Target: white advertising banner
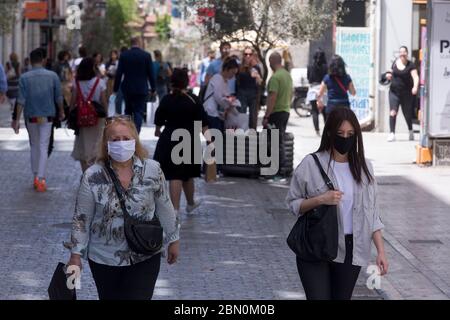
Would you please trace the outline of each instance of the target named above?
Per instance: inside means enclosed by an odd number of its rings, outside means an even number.
[[[369,28],[345,27],[336,27],[336,54],[340,55],[344,60],[347,66],[347,72],[351,77],[357,93],[355,97],[350,96],[351,109],[356,113],[358,119],[361,124],[370,123],[373,119],[373,113],[370,102],[370,89],[373,84],[373,80],[371,72],[373,67],[371,55],[371,33]]]
[[[429,92],[429,125],[428,132],[431,137],[450,137],[450,31],[450,1],[434,1],[432,6],[431,33],[431,47],[429,52],[430,62],[429,84],[428,88]]]

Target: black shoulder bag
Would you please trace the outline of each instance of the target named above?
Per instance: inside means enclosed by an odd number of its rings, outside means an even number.
[[[149,221],[143,220],[129,214],[126,207],[123,193],[123,189],[115,173],[111,167],[109,162],[105,162],[105,166],[107,171],[111,178],[118,196],[123,213],[124,219],[124,232],[128,245],[133,252],[145,255],[152,255],[158,252],[163,247],[163,231],[160,222],[155,214],[152,220]]]
[[[337,257],[338,243],[338,231],[337,206],[322,205],[307,212],[300,216],[291,231],[287,239],[287,243],[291,250],[296,254],[299,259],[306,261],[332,261]],[[322,167],[316,154],[312,154],[323,178],[330,190],[335,190],[334,186]]]

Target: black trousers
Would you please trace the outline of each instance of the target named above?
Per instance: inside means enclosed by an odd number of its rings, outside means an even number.
[[[396,120],[398,113],[400,104],[401,105],[402,111],[408,126],[408,130],[413,130],[412,122],[414,110],[414,100],[415,96],[410,93],[405,93],[399,94],[389,91],[389,97],[390,111],[395,110],[397,114],[396,116],[390,115],[390,132],[395,134]]]
[[[317,104],[317,100],[313,100],[311,101],[310,101],[312,109],[311,112],[314,126],[316,131],[318,131],[320,130],[319,123],[319,116],[320,112],[322,114],[324,119],[324,124],[326,121],[326,117],[325,110],[319,111],[318,108]]]
[[[306,296],[307,300],[350,300],[360,272],[361,267],[352,265],[352,261],[353,239],[351,235],[347,235],[345,240],[346,246],[346,255],[344,263],[326,262],[309,262],[303,261],[297,258],[297,267]]]
[[[97,288],[98,294],[100,300],[148,300],[152,299],[155,285],[160,269],[161,258],[161,254],[157,254],[151,258],[142,262],[133,265],[120,267],[110,266],[99,264],[89,259],[89,265]]]
[[[269,126],[273,129],[279,129],[279,164],[278,175],[282,175],[285,173],[280,170],[284,167],[286,157],[285,153],[285,137],[284,137],[286,130],[287,125],[290,114],[287,112],[275,112],[270,114],[268,121]]]

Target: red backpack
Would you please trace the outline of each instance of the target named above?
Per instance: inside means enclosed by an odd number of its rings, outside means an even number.
[[[83,95],[78,81],[76,81],[77,89],[77,123],[78,127],[89,127],[97,125],[98,119],[97,113],[92,103],[91,102],[93,95],[100,80],[100,78],[97,78],[95,83],[88,95],[86,100]]]

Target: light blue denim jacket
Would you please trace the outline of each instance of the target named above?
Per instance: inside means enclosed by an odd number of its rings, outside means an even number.
[[[36,117],[54,117],[56,113],[55,103],[62,103],[63,99],[60,80],[57,74],[42,67],[34,67],[31,71],[24,73],[19,80],[19,96],[17,102],[24,107],[24,114],[25,118]]]
[[[369,184],[364,172],[362,175],[362,180],[361,184],[354,183],[353,220],[353,265],[362,266],[367,266],[370,260],[372,237],[373,233],[378,230],[384,228],[380,218],[380,214],[377,201],[377,186],[374,175],[372,165],[367,159],[366,161],[369,171],[374,180]],[[322,177],[316,163],[311,155],[307,155],[295,170],[291,182],[290,188],[286,198],[286,202],[291,212],[297,216],[300,216],[300,206],[305,199],[312,198],[327,192],[329,190]],[[345,259],[345,240],[343,219],[338,207],[338,229],[339,233],[338,246],[338,253],[334,262],[343,263]],[[330,154],[326,152],[317,153],[320,162],[335,188],[339,190],[339,185],[332,168],[329,164]]]
[[[78,193],[72,226],[71,241],[64,244],[72,253],[79,254],[85,259],[90,259],[97,263],[112,266],[126,266],[143,261],[151,257],[134,253],[129,248],[125,236],[123,214],[115,188],[103,164],[98,163],[92,166],[84,173]],[[146,220],[151,220],[155,214],[158,218],[164,231],[165,237],[165,244],[173,242],[179,239],[179,224],[167,188],[163,173],[158,162],[148,159],[142,162],[138,157],[133,157],[133,168],[134,174],[130,185],[125,194],[125,203],[130,214],[142,217]]]

